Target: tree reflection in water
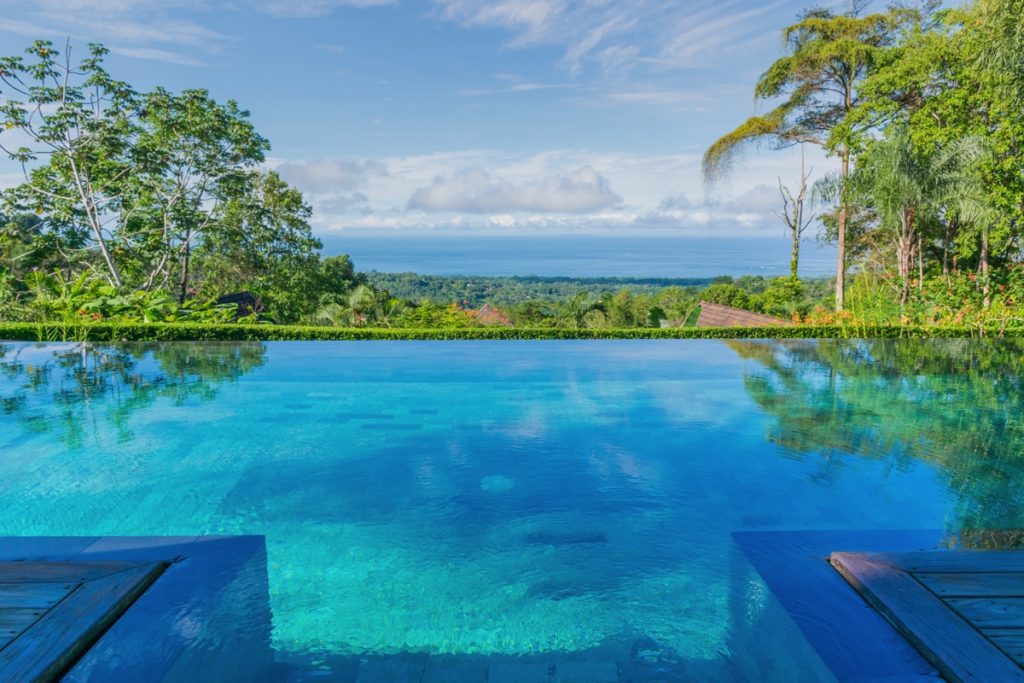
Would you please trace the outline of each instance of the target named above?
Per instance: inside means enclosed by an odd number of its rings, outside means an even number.
[[[132,414],[164,398],[178,404],[195,399],[209,401],[217,395],[219,385],[235,380],[265,363],[265,346],[260,343],[146,343],[115,345],[78,344],[61,345],[0,344],[0,407],[4,414],[20,418],[26,428],[32,431],[60,430],[68,448],[80,447],[95,419],[106,419],[122,442],[130,440],[129,419]]]
[[[900,468],[921,460],[938,468],[956,500],[956,526],[963,530],[1024,528],[1024,339],[893,340],[733,341],[728,343],[740,356],[757,362],[744,374],[747,393],[770,416],[767,439],[801,458],[810,454],[824,458],[826,477],[845,454],[887,461]],[[961,542],[974,546],[1008,545],[1013,539],[1004,533],[992,537],[975,532],[960,534]]]

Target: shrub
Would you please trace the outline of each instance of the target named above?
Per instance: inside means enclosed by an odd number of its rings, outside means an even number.
[[[565,339],[725,339],[748,338],[896,338],[927,337],[978,337],[988,335],[1024,336],[1024,326],[1006,329],[992,328],[846,325],[739,328],[643,328],[625,329],[603,328],[521,328],[487,327],[439,329],[351,328],[257,324],[146,323],[0,323],[0,339],[16,341],[80,341],[103,342],[152,341],[264,341],[287,340],[494,340]]]

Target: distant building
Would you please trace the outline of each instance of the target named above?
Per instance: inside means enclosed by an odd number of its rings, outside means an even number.
[[[793,324],[788,321],[770,316],[728,306],[706,302],[700,302],[701,311],[696,323],[696,327],[753,327],[776,326],[787,326]]]
[[[483,325],[490,326],[497,326],[512,327],[513,323],[504,313],[489,304],[484,304],[475,314],[475,319]]]

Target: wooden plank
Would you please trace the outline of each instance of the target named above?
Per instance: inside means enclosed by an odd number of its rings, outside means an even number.
[[[1024,598],[1010,597],[1006,598],[950,598],[943,600],[963,617],[978,628],[1009,628],[1024,627]]]
[[[1020,665],[1024,667],[1024,629],[1012,628],[985,628],[980,631],[1004,652]]]
[[[68,594],[76,587],[77,583],[58,582],[60,583],[0,583],[0,609],[7,608],[48,608],[54,605]]]
[[[43,608],[0,608],[0,630],[5,631],[15,630],[20,631],[26,628],[40,618],[47,610]]]
[[[0,562],[0,583],[21,583],[36,582],[43,583],[66,582],[78,583],[110,575],[141,564],[137,562],[113,561],[85,562]]]
[[[1024,597],[1024,572],[984,572],[947,573],[933,573],[921,572],[913,574],[915,578],[941,597]]]
[[[84,582],[57,606],[48,611],[27,631],[0,650],[0,680],[35,681],[53,681],[58,679],[160,575],[168,565],[161,562],[140,565],[111,575]]]
[[[1024,551],[994,551],[944,551],[897,553],[870,553],[865,555],[871,562],[895,566],[913,574],[922,573],[943,573],[950,572],[957,573],[972,572],[995,573],[1019,573],[1024,571]]]
[[[908,573],[888,564],[870,561],[866,555],[857,553],[832,553],[830,562],[850,584],[910,642],[949,681],[956,683],[968,681],[1024,681],[1024,671],[977,630],[958,616],[936,596]]]

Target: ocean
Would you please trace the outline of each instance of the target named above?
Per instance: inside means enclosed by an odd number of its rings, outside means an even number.
[[[643,278],[706,278],[724,275],[736,276],[747,275],[777,276],[788,274],[790,242],[782,235],[762,237],[560,235],[543,236],[443,235],[362,235],[334,235],[323,238],[326,255],[348,253],[359,271],[412,272],[428,275],[608,277]],[[834,272],[835,248],[808,240],[801,248],[800,275],[805,278],[826,277]]]

